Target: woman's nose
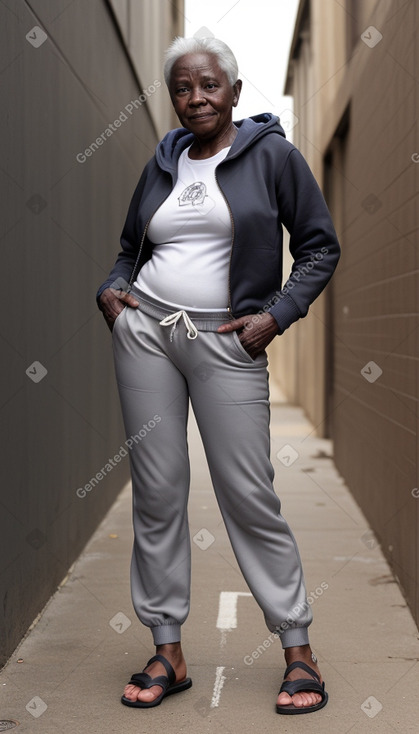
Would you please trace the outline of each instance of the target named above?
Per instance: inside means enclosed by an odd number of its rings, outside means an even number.
[[[205,96],[200,88],[196,88],[191,90],[190,98],[189,100],[190,104],[194,105],[198,105],[205,104],[206,102]]]

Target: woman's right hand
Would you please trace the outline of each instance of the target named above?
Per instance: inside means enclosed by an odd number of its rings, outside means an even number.
[[[114,323],[117,317],[126,306],[137,308],[139,303],[132,294],[119,290],[110,287],[105,289],[102,293],[99,299],[100,305],[103,315],[110,330],[113,330]]]

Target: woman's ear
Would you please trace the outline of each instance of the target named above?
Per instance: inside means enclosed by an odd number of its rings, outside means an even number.
[[[242,80],[238,79],[234,85],[233,86],[233,107],[236,107],[239,101],[241,91],[242,87]]]

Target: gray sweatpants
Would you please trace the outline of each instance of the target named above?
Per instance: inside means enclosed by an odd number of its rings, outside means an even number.
[[[202,439],[216,496],[235,555],[246,582],[263,612],[268,629],[279,634],[284,648],[308,643],[308,627],[312,619],[311,609],[307,601],[300,558],[294,537],[280,512],[280,502],[272,486],[274,471],[270,461],[269,402],[267,359],[264,353],[253,360],[244,350],[236,333],[217,333],[216,328],[227,320],[225,314],[190,314],[192,325],[180,313],[178,322],[160,326],[160,321],[172,312],[146,295],[137,309],[126,307],[117,318],[113,331],[115,368],[127,438],[131,438],[130,460],[133,490],[134,544],[131,567],[131,589],[134,608],[140,620],[152,630],[155,645],[180,641],[180,630],[189,612],[191,554],[187,510],[190,476],[186,429],[190,399]]]

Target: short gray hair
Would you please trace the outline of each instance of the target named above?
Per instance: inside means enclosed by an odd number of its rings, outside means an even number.
[[[238,65],[235,57],[229,46],[219,39],[212,37],[206,37],[200,38],[194,37],[188,38],[180,37],[176,37],[165,53],[164,69],[164,78],[167,86],[169,86],[172,69],[176,61],[186,54],[195,53],[207,53],[216,56],[219,66],[226,74],[230,84],[233,86],[238,78]]]

